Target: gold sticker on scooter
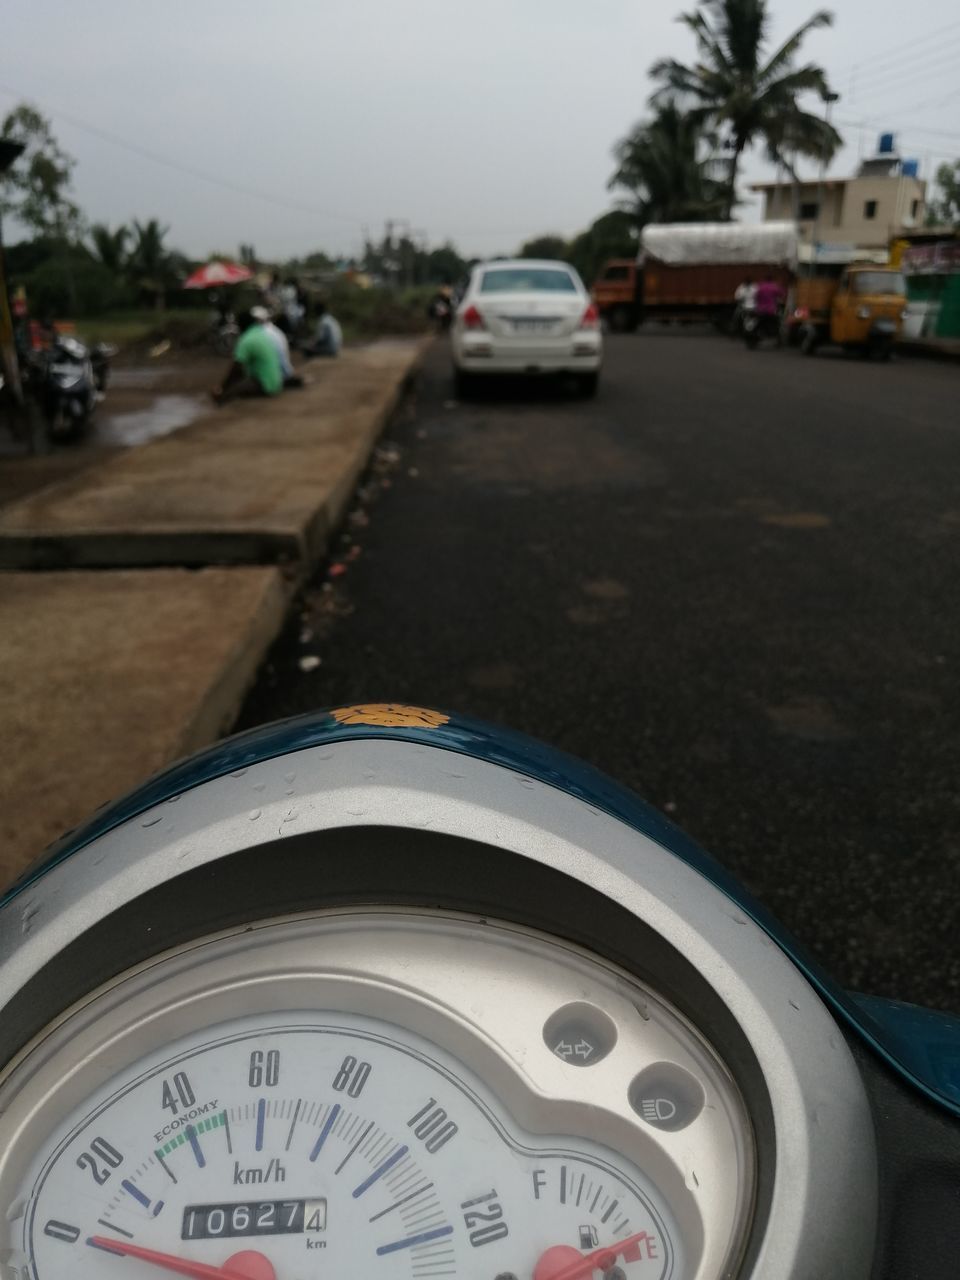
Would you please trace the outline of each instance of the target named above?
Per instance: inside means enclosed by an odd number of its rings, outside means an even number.
[[[341,725],[391,727],[420,728],[435,729],[449,722],[450,716],[431,710],[403,704],[357,704],[351,706],[335,709],[329,713]]]

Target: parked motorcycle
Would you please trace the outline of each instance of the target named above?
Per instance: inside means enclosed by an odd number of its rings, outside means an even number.
[[[239,327],[232,312],[217,311],[211,318],[209,333],[210,343],[216,355],[226,357],[233,353],[239,334]]]
[[[781,316],[776,313],[758,313],[754,310],[744,314],[742,325],[742,331],[745,343],[748,349],[755,350],[763,340],[774,340],[778,346],[782,343],[781,324]]]
[[[52,441],[63,441],[77,438],[82,434],[94,411],[97,401],[104,393],[109,377],[109,361],[114,349],[102,343],[91,349],[74,337],[57,334],[49,348],[33,356],[29,372],[29,387],[39,401]]]
[[[840,989],[721,866],[635,795],[581,763],[505,730],[406,704],[355,704],[242,734],[170,769],[69,835],[0,897],[0,1267],[13,1280],[89,1280],[161,1272],[223,1280],[270,1280],[306,1274],[589,1280],[956,1280],[960,1242],[960,1020]]]

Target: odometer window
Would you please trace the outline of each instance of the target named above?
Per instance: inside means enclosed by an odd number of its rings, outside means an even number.
[[[258,1236],[301,1233],[305,1231],[325,1231],[327,1221],[327,1202],[325,1198],[306,1201],[300,1200],[260,1201],[186,1206],[183,1213],[181,1238],[185,1240]]]

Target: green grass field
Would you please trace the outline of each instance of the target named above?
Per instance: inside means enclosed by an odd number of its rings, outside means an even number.
[[[94,317],[79,317],[75,322],[76,332],[88,342],[110,342],[122,348],[144,341],[148,336],[156,334],[158,341],[169,328],[178,332],[202,332],[209,323],[208,312],[203,309],[175,309],[160,311],[150,308],[104,314]]]

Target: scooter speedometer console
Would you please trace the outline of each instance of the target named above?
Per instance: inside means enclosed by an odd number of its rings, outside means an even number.
[[[306,1280],[313,1276],[474,1277],[478,1280],[713,1280],[733,1276],[781,1280],[886,1275],[877,1122],[859,1040],[838,1004],[715,865],[640,801],[579,764],[518,736],[415,707],[354,706],[235,738],[169,772],[72,835],[0,901],[0,1275],[5,1280],[138,1280],[163,1273],[240,1280]]]

